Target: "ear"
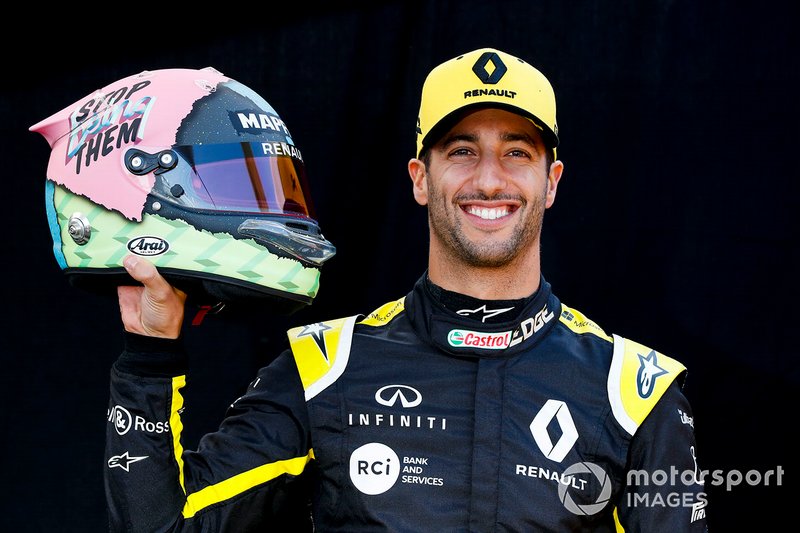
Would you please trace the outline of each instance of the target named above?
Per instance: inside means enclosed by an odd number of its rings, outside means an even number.
[[[408,164],[408,171],[413,184],[413,192],[416,202],[420,205],[428,205],[427,175],[425,165],[420,159],[412,158]]]
[[[554,204],[557,190],[557,187],[562,175],[564,166],[562,162],[556,159],[551,165],[549,171],[547,180],[546,203],[546,208],[550,208]]]

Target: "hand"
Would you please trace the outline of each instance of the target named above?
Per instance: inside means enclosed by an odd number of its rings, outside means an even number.
[[[122,321],[126,331],[154,337],[176,338],[180,335],[183,319],[186,294],[170,285],[151,262],[129,254],[123,261],[123,265],[132,278],[144,286],[119,286],[117,291]]]

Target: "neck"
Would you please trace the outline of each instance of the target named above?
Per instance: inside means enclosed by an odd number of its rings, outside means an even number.
[[[429,258],[428,273],[431,281],[444,289],[484,300],[509,300],[525,298],[535,293],[539,288],[541,272],[539,247],[537,242],[529,252],[515,258],[507,264],[497,267],[483,267],[470,265],[448,253],[431,247]]]

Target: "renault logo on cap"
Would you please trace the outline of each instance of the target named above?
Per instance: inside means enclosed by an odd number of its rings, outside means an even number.
[[[497,84],[507,72],[507,68],[496,52],[486,52],[481,55],[472,68],[477,77],[485,84]],[[486,69],[490,62],[492,65],[491,69]]]

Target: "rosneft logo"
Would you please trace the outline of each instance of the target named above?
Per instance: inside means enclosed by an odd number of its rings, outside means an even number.
[[[484,52],[479,58],[473,66],[472,69],[476,76],[485,84],[495,84],[499,82],[508,70],[507,67],[496,53],[492,52]]]
[[[474,347],[488,349],[504,349],[509,346],[511,338],[511,331],[492,333],[488,333],[457,329],[449,331],[447,338],[450,345],[457,348],[461,348]]]
[[[159,237],[151,236],[140,236],[132,239],[126,244],[129,251],[137,255],[144,256],[154,256],[164,254],[169,248],[169,243],[165,240]]]

